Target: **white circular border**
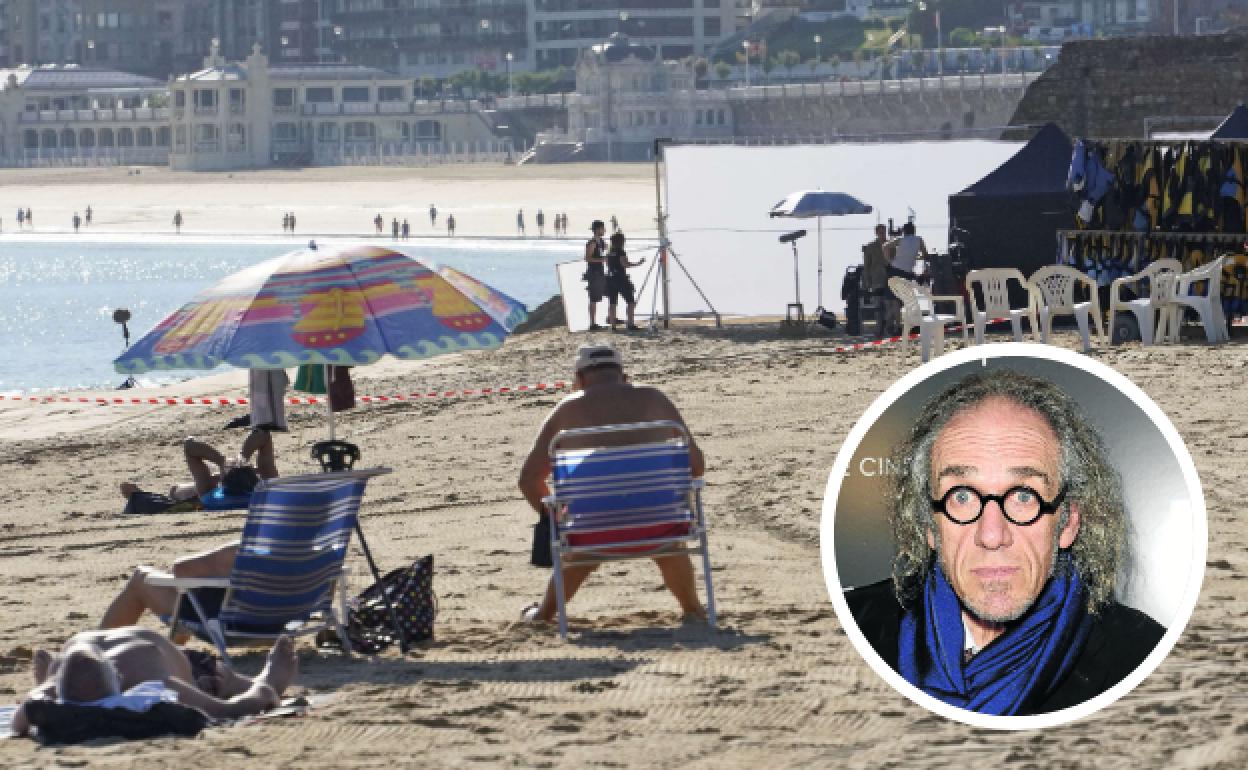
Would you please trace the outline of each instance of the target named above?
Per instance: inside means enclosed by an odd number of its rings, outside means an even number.
[[[1026,730],[1058,726],[1088,716],[1130,692],[1163,662],[1188,624],[1199,595],[1204,576],[1208,543],[1208,523],[1203,492],[1191,455],[1170,420],[1151,398],[1121,373],[1096,360],[1067,349],[1046,345],[1010,342],[968,347],[939,357],[906,374],[876,399],[852,428],[836,457],[825,494],[820,527],[821,560],[829,594],[839,621],[856,650],[878,675],[914,703],[952,720],[977,727],[1001,730]],[[1191,569],[1177,615],[1154,650],[1131,674],[1108,690],[1080,704],[1059,711],[1029,716],[995,716],[961,709],[934,698],[905,680],[877,654],[856,624],[847,604],[835,563],[834,528],[838,497],[851,460],[870,428],[892,404],[909,393],[914,386],[940,372],[974,361],[991,358],[1020,358],[1047,359],[1083,370],[1116,388],[1147,415],[1171,447],[1186,482],[1194,523]]]

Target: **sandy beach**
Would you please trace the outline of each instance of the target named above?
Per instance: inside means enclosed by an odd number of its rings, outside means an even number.
[[[517,612],[541,589],[545,573],[527,565],[532,516],[515,491],[516,470],[555,394],[488,396],[363,407],[342,416],[341,431],[364,449],[366,464],[395,468],[370,487],[363,508],[364,527],[384,568],[433,552],[440,605],[436,638],[404,660],[395,652],[349,662],[301,642],[297,693],[337,693],[337,698],[304,717],[207,732],[200,738],[43,749],[25,739],[0,742],[3,764],[169,765],[219,760],[240,766],[696,766],[957,766],[1238,767],[1248,749],[1248,603],[1242,455],[1248,448],[1242,420],[1248,347],[1188,345],[1144,350],[1130,346],[1096,354],[1156,398],[1188,443],[1205,486],[1210,520],[1209,567],[1193,621],[1167,661],[1134,692],[1090,719],[1040,733],[1002,733],[973,729],[925,713],[883,684],[846,641],[828,601],[817,555],[820,502],[836,449],[858,415],[883,388],[918,362],[890,348],[852,354],[830,353],[828,337],[787,338],[772,324],[742,324],[720,329],[697,327],[619,338],[634,380],[662,385],[680,407],[708,455],[707,500],[722,622],[719,632],[684,625],[650,564],[615,565],[594,577],[573,604],[573,642],[561,644],[552,630],[516,625]],[[31,651],[93,624],[135,563],[159,564],[232,537],[243,518],[234,512],[120,518],[116,482],[133,478],[159,487],[180,479],[177,444],[188,433],[220,444],[240,440],[221,426],[241,408],[9,404],[0,409],[6,429],[0,491],[0,574],[8,587],[0,636],[0,698],[14,702],[29,684]],[[565,377],[572,352],[586,337],[553,330],[512,337],[501,351],[356,370],[360,395],[546,382]],[[310,471],[305,446],[322,435],[325,420],[315,408],[293,408],[292,431],[277,440],[282,472]],[[241,382],[225,377],[178,386],[209,395],[242,396]],[[362,557],[351,555],[356,590],[365,584]],[[242,668],[255,671],[261,655],[240,655]]]
[[[79,237],[172,235],[174,213],[180,210],[184,218],[182,233],[188,236],[282,235],[282,216],[294,212],[297,236],[373,236],[377,213],[385,219],[384,238],[389,238],[392,219],[410,220],[413,237],[446,237],[446,215],[455,215],[457,237],[517,237],[516,212],[523,207],[528,238],[539,236],[535,217],[540,208],[546,216],[546,237],[552,237],[555,213],[568,215],[568,238],[586,238],[591,220],[616,215],[621,227],[633,237],[655,237],[655,188],[653,164],[582,164],[531,166],[463,164],[423,168],[344,167],[202,173],[171,171],[163,167],[130,167],[0,170],[0,237],[17,233],[40,235],[73,235],[72,216],[92,207],[92,224],[81,228]],[[31,208],[35,227],[17,228],[17,207]],[[431,203],[438,208],[437,226],[431,226],[428,211]]]
[[[0,740],[1,766],[476,767],[1088,767],[1241,767],[1248,752],[1248,529],[1244,514],[1248,352],[1241,329],[1230,345],[1123,346],[1093,353],[1152,395],[1186,440],[1205,488],[1209,519],[1208,569],[1192,621],[1167,661],[1135,691],[1091,718],[1043,732],[1005,733],[967,727],[929,714],[890,689],[860,658],[837,623],[819,566],[819,513],[833,459],[848,430],[874,398],[919,361],[892,347],[838,354],[832,335],[790,336],[773,323],[755,321],[615,336],[633,380],[661,386],[681,409],[708,458],[706,502],[721,622],[718,632],[685,624],[650,563],[612,565],[593,577],[572,604],[573,641],[562,644],[554,630],[517,624],[521,608],[538,597],[548,573],[528,565],[533,515],[515,489],[519,466],[559,391],[415,400],[363,406],[339,416],[339,434],[363,448],[363,465],[394,469],[370,484],[362,509],[362,524],[383,570],[434,554],[438,636],[404,659],[396,651],[351,661],[299,641],[300,673],[291,693],[335,696],[305,716],[206,731],[201,737],[45,749],[26,739]],[[243,439],[223,426],[247,407],[0,402],[0,581],[0,705],[17,702],[30,686],[32,651],[94,626],[136,564],[158,565],[236,537],[245,516],[241,512],[124,517],[117,483],[132,479],[159,491],[184,478],[179,444],[189,434],[223,447]],[[592,218],[616,215],[631,234],[653,235],[653,166],[593,166],[316,169],[225,174],[175,174],[162,169],[7,170],[0,173],[1,237],[13,234],[16,206],[33,208],[37,235],[73,238],[70,216],[92,204],[96,222],[77,237],[170,235],[173,210],[182,209],[188,235],[279,235],[282,212],[295,210],[301,234],[368,235],[373,215],[410,217],[417,236],[430,235],[427,204],[456,215],[463,235],[513,236],[516,208],[567,212],[578,240]],[[501,350],[408,363],[389,360],[353,371],[360,396],[460,391],[569,380],[573,352],[591,336],[550,329],[511,337]],[[326,434],[321,407],[290,407],[291,432],[276,437],[282,473],[313,472],[308,446]],[[247,395],[240,373],[189,381],[151,394],[235,399]],[[349,561],[354,593],[368,585],[363,558],[354,543]],[[239,668],[254,674],[264,656],[239,651]]]

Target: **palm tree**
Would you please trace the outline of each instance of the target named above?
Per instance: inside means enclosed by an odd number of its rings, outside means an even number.
[[[726,62],[721,60],[714,65],[714,70],[718,79],[724,82],[728,78],[733,68]]]

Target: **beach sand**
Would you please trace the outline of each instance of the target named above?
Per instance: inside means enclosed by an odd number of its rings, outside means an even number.
[[[1156,398],[1188,444],[1207,493],[1210,539],[1207,576],[1192,621],[1169,658],[1137,690],[1092,717],[1062,728],[1016,733],[975,729],[931,715],[892,690],[857,656],[834,615],[819,566],[818,527],[824,488],[837,449],[858,416],[885,387],[918,363],[892,347],[852,354],[832,353],[828,336],[785,337],[771,324],[745,323],[718,330],[701,326],[618,338],[633,380],[660,385],[679,406],[708,457],[706,502],[721,619],[719,632],[680,624],[678,610],[649,563],[611,564],[591,579],[572,605],[573,642],[561,644],[554,630],[515,624],[521,607],[538,597],[547,573],[527,565],[533,517],[514,487],[519,465],[557,394],[471,397],[363,407],[340,415],[340,434],[362,446],[365,465],[386,465],[395,471],[371,483],[363,505],[362,524],[383,570],[432,552],[436,559],[437,637],[403,660],[396,652],[350,661],[299,642],[301,672],[293,692],[336,692],[339,697],[305,717],[209,731],[197,740],[165,739],[46,750],[27,740],[0,741],[0,765],[200,766],[659,767],[957,767],[1241,767],[1248,752],[1248,538],[1245,473],[1248,349],[1241,340],[1215,349],[1197,344],[1144,349],[1131,345],[1094,354]],[[29,685],[32,651],[94,624],[135,563],[159,564],[234,537],[243,519],[240,513],[203,513],[123,518],[116,482],[133,478],[160,490],[180,479],[179,441],[190,433],[220,445],[242,440],[221,427],[243,408],[0,404],[4,451],[0,456],[0,577],[6,587],[0,626],[0,702],[17,700]],[[555,330],[512,337],[501,351],[355,369],[357,393],[377,395],[538,383],[567,378],[572,353],[588,337]],[[292,408],[292,431],[276,439],[283,473],[312,471],[306,447],[324,434],[324,416],[314,408]],[[178,385],[185,392],[242,396],[240,382],[227,377]],[[362,557],[351,554],[354,591],[365,585]],[[239,667],[254,672],[263,662],[259,652],[238,655]]]
[[[655,187],[653,164],[583,164],[510,166],[474,164],[420,168],[372,167],[367,166],[224,172],[174,172],[162,167],[141,167],[137,176],[127,167],[0,170],[0,236],[21,233],[39,235],[73,234],[72,216],[92,207],[93,224],[81,228],[78,238],[174,233],[173,216],[179,209],[185,218],[181,233],[190,236],[263,235],[283,236],[282,215],[294,212],[297,236],[374,236],[373,218],[380,213],[385,221],[384,238],[389,239],[392,219],[409,219],[413,237],[446,237],[445,216],[455,215],[457,237],[517,237],[516,214],[523,207],[528,238],[537,237],[536,213],[541,208],[546,216],[546,237],[553,237],[554,214],[565,213],[569,218],[568,238],[587,239],[591,220],[616,216],[622,229],[634,237],[655,237]],[[17,207],[30,208],[36,225],[19,229],[16,218]],[[428,211],[431,203],[438,208],[437,226],[431,226]]]

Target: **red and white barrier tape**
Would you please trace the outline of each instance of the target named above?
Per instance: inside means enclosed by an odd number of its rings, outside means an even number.
[[[249,398],[161,397],[128,397],[44,396],[0,395],[0,401],[43,403],[72,403],[106,405],[201,405],[218,406],[249,405]],[[357,396],[357,402],[368,404],[419,401],[417,400],[464,398],[478,396],[524,394],[565,389],[570,384],[561,380],[550,383],[461,390],[416,392],[405,395]],[[899,342],[903,339],[902,334],[877,340],[834,347],[831,352],[854,352]],[[313,396],[287,397],[286,403],[290,405],[311,405],[324,404],[327,397]],[[1010,320],[1003,318],[988,321],[989,326]],[[961,331],[964,324],[958,324],[947,331]],[[918,339],[918,334],[911,334],[908,339]]]
[[[249,398],[162,397],[42,396],[0,395],[0,401],[47,403],[72,403],[106,405],[202,405],[217,406],[249,405]],[[561,380],[550,383],[461,390],[415,392],[404,395],[356,396],[358,403],[373,404],[417,401],[422,400],[464,398],[479,396],[525,394],[553,391],[567,388],[569,384]],[[326,403],[327,398],[323,396],[293,396],[286,399],[286,403],[292,405],[313,405]]]

